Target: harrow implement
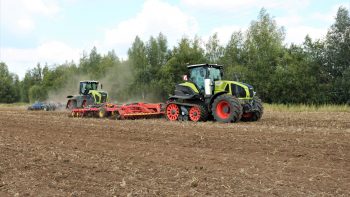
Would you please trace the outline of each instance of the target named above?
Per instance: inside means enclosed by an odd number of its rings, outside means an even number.
[[[160,117],[164,115],[164,108],[162,103],[146,103],[138,102],[140,103],[120,104],[115,104],[107,103],[98,105],[94,105],[88,106],[84,108],[80,108],[72,109],[70,116],[73,117],[91,117],[108,118],[120,120],[127,119],[153,118]]]

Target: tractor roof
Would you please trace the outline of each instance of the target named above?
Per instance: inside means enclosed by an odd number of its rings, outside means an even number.
[[[220,68],[220,69],[224,67],[222,65],[214,64],[195,64],[193,65],[188,65],[187,68],[191,69],[189,68],[202,67],[209,67]]]
[[[84,81],[80,81],[80,84],[82,82],[95,83],[100,83],[98,81],[90,80],[82,80]]]

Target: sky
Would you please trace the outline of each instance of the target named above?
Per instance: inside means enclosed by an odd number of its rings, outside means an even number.
[[[6,62],[10,72],[17,74],[22,79],[26,71],[36,66],[37,64],[53,66],[70,61],[78,62],[84,51],[88,52],[96,45],[98,52],[103,54],[113,49],[120,58],[125,59],[128,50],[137,35],[144,41],[148,40],[150,36],[156,36],[161,32],[167,37],[169,48],[175,46],[181,38],[185,36],[192,38],[196,35],[200,37],[205,41],[216,32],[222,45],[226,44],[233,32],[240,30],[244,32],[249,26],[252,21],[257,19],[259,11],[263,8],[276,20],[278,26],[284,26],[286,33],[285,44],[301,44],[307,34],[314,39],[320,39],[324,37],[329,27],[334,23],[337,10],[341,5],[349,10],[350,0],[239,0],[131,0],[127,1],[123,0],[0,0],[0,62]]]

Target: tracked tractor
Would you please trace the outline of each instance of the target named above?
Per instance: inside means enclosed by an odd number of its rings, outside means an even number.
[[[250,85],[242,82],[222,80],[223,74],[223,66],[215,64],[198,64],[187,66],[189,72],[184,77],[185,82],[179,84],[175,86],[175,93],[169,97],[165,111],[166,118],[171,121],[180,120],[205,121],[209,119],[213,119],[219,122],[236,122],[240,120],[245,121],[256,121],[260,119],[263,113],[263,108],[261,100],[256,96],[253,87]]]
[[[83,108],[89,105],[92,105],[104,103],[108,101],[108,96],[107,92],[99,90],[98,91],[99,82],[97,81],[80,81],[79,90],[79,95],[72,96],[72,95],[67,96],[68,99],[66,107],[68,109]],[[101,88],[102,90],[102,86],[101,84]]]

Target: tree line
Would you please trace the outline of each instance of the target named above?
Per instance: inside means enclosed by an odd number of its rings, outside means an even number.
[[[253,85],[255,90],[265,103],[288,103],[322,104],[326,103],[341,104],[350,102],[350,19],[348,10],[341,6],[338,11],[334,22],[329,28],[325,38],[313,40],[307,35],[302,44],[284,44],[285,36],[285,29],[279,26],[265,9],[261,9],[256,20],[252,21],[249,27],[245,32],[239,31],[233,32],[227,44],[221,46],[218,34],[213,34],[206,43],[198,37],[191,38],[183,37],[176,46],[169,48],[166,36],[161,33],[156,37],[151,36],[146,42],[136,37],[128,51],[126,60],[121,60],[113,50],[103,55],[99,53],[95,46],[88,55],[85,51],[78,63],[72,62],[51,66],[38,64],[35,68],[27,71],[23,80],[19,80],[18,76],[9,72],[6,63],[0,63],[0,102],[10,103],[15,102],[32,102],[36,100],[47,100],[50,95],[67,90],[72,94],[77,93],[78,81],[84,79],[100,80],[108,91],[111,98],[119,102],[135,100],[152,101],[164,101],[170,93],[172,93],[176,84],[182,81],[182,75],[187,73],[186,64],[209,63],[215,63],[224,65],[224,79],[241,81]]]

